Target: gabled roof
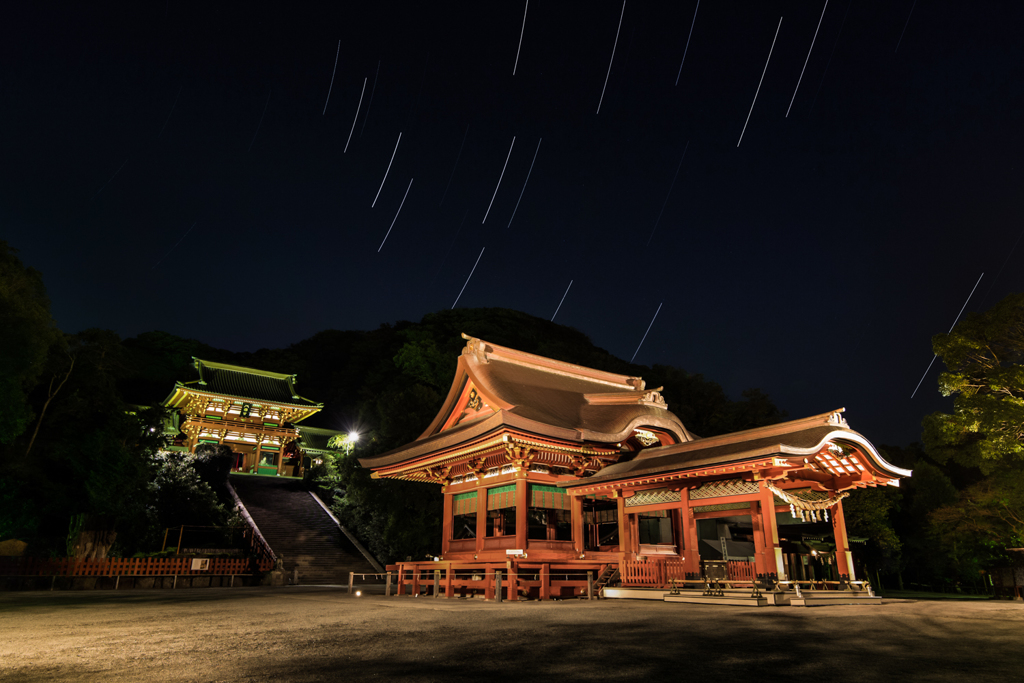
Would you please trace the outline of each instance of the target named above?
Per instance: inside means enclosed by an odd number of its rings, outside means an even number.
[[[816,467],[829,471],[840,466],[838,459],[834,464],[815,462],[817,455],[831,443],[846,443],[865,455],[864,461],[842,466],[854,468],[860,463],[873,476],[885,480],[911,476],[912,472],[888,463],[865,437],[850,429],[841,415],[844,409],[798,420],[672,445],[642,450],[634,459],[613,464],[593,476],[565,484],[566,487],[589,486],[600,483],[725,464],[769,456],[789,456],[792,461],[807,459]]]
[[[320,428],[310,427],[303,425],[297,427],[299,432],[301,449],[306,450],[320,452],[328,452],[337,453],[343,449],[329,447],[329,443],[334,436],[348,436],[345,432]]]
[[[648,390],[641,378],[614,374],[515,350],[463,335],[467,342],[459,358],[456,373],[444,404],[434,420],[416,441],[379,456],[359,459],[365,467],[381,467],[409,460],[439,449],[447,448],[479,435],[505,427],[575,443],[613,444],[627,440],[635,429],[649,427],[664,431],[676,441],[690,441],[694,439],[676,415],[670,412],[658,390]],[[469,410],[466,398],[474,391],[482,402],[480,409]]]
[[[193,358],[195,368],[199,379],[177,383],[176,387],[254,401],[310,408],[320,408],[324,405],[299,396],[295,389],[296,375],[277,373]]]

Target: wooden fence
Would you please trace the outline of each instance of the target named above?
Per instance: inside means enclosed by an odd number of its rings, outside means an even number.
[[[26,557],[0,558],[0,576],[61,576],[90,577],[109,576],[234,575],[252,574],[256,571],[268,571],[273,568],[273,562],[268,558],[251,559],[247,558],[209,558],[208,568],[192,570],[192,557],[111,558],[100,560],[92,560],[68,558],[56,558],[50,559]]]
[[[656,559],[654,560],[628,560],[623,562],[620,571],[623,586],[644,587],[667,587],[673,579],[681,580],[686,578],[685,566],[682,560]]]
[[[516,600],[520,594],[543,600],[587,595],[587,587],[600,576],[608,563],[579,561],[545,562],[516,561],[508,562],[467,561],[405,562],[387,566],[388,571],[396,571],[397,595],[410,595],[426,594],[449,597],[460,595],[481,594],[488,599],[493,599],[498,589],[497,573],[501,573],[501,591],[507,600]]]
[[[653,559],[649,560],[629,560],[622,562],[621,576],[622,586],[668,588],[673,580],[683,580],[687,578],[683,561],[668,559]],[[741,561],[729,561],[727,567],[728,579],[734,581],[755,581],[755,566],[753,562]]]
[[[744,561],[737,561],[729,560],[727,566],[727,575],[729,580],[736,581],[754,581],[756,577],[754,562]]]

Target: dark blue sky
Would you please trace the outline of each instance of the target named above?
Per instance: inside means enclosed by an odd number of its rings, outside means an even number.
[[[367,329],[451,306],[482,248],[487,250],[458,305],[509,307],[549,319],[571,279],[574,283],[557,317],[620,357],[631,357],[660,303],[664,305],[636,361],[676,365],[720,381],[731,394],[760,386],[794,417],[846,406],[851,425],[879,444],[916,440],[922,415],[945,405],[935,394],[935,368],[913,402],[909,397],[931,357],[930,336],[947,330],[980,274],[986,273],[967,310],[979,310],[1023,286],[1021,233],[1024,187],[1021,169],[1024,4],[998,2],[917,2],[830,2],[789,116],[785,117],[824,3],[705,1],[700,5],[679,83],[674,86],[697,2],[627,4],[600,114],[596,114],[622,8],[621,2],[533,3],[529,6],[516,76],[512,75],[525,3],[332,3],[302,8],[276,3],[21,4],[0,25],[0,235],[44,273],[58,323],[68,331],[104,326],[127,336],[158,328],[236,351],[286,345],[326,328]],[[780,18],[784,19],[740,148],[736,148]],[[514,221],[508,226],[540,137],[544,140]],[[371,208],[399,133],[403,138],[375,208]],[[486,223],[482,223],[514,135],[515,145]],[[347,153],[343,154],[365,77],[366,91]],[[408,197],[381,252],[377,252],[412,178]],[[329,101],[323,115],[339,40],[341,45]]]

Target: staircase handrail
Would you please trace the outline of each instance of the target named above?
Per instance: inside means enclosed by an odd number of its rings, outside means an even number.
[[[316,493],[309,491],[310,495],[329,516],[342,532],[354,545],[377,572],[384,573],[385,569],[376,559],[340,521],[320,498]]]

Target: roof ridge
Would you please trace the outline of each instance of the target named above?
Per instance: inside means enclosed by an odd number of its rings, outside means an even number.
[[[578,377],[634,391],[644,391],[645,383],[641,376],[628,376],[587,367],[517,350],[499,345],[462,333],[462,337],[468,341],[461,354],[475,356],[479,362],[486,363],[493,359],[545,371],[552,371],[556,374]]]
[[[296,374],[279,373],[248,367],[203,360],[196,357],[192,357],[196,364],[196,368],[202,377],[202,368],[205,367],[214,370],[224,370],[265,377],[272,379],[295,381]]]
[[[823,426],[835,427],[852,431],[845,419],[841,417],[841,413],[845,412],[845,408],[840,408],[828,412],[793,420],[710,437],[697,438],[693,441],[685,442],[664,447],[682,450],[709,448],[713,445],[728,445],[756,439],[785,434],[800,427]],[[646,457],[655,457],[657,449],[645,449],[637,459],[642,459]]]

